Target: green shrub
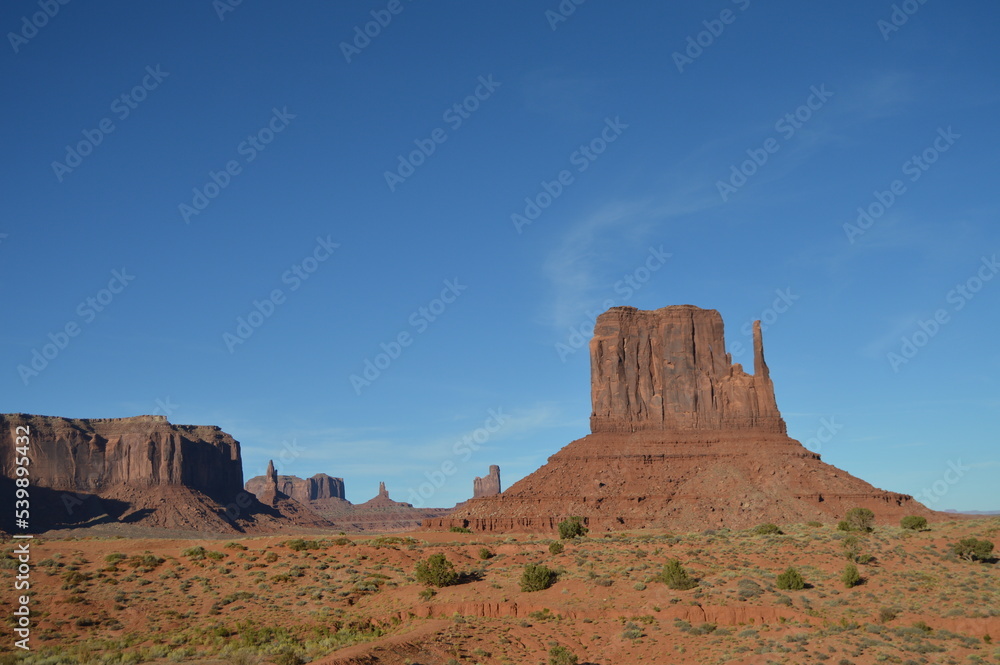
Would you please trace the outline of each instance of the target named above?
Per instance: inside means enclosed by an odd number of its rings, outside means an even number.
[[[778,535],[783,534],[781,530],[776,524],[770,523],[766,523],[758,526],[753,529],[753,533],[760,535],[765,535],[774,534]]]
[[[861,539],[856,535],[851,534],[844,538],[842,542],[845,556],[848,561],[857,562],[859,557],[861,556]]]
[[[887,623],[897,618],[898,613],[894,608],[884,607],[879,610],[879,619],[880,623]]]
[[[469,534],[473,533],[471,530],[465,527],[455,526],[451,526],[449,531],[455,533],[460,533]]]
[[[823,525],[821,522],[817,521],[808,521],[806,524],[811,527],[822,527]]]
[[[492,551],[485,547],[481,547],[478,553],[479,559],[483,560],[487,560],[492,558],[496,555]]]
[[[313,549],[321,549],[322,545],[319,541],[311,540],[306,540],[299,538],[287,541],[283,543],[285,546],[294,551],[301,551]]]
[[[242,551],[246,551],[248,549],[247,546],[241,544],[233,541],[225,543],[224,548]]]
[[[531,592],[543,590],[552,586],[556,579],[556,573],[543,565],[530,563],[525,565],[520,581],[520,587],[522,592]]]
[[[853,564],[848,564],[845,569],[840,578],[846,588],[850,589],[858,585],[863,581],[857,567]]]
[[[112,553],[105,556],[105,562],[110,564],[114,564],[118,562],[127,558],[126,554],[120,553]]]
[[[200,546],[196,546],[194,547],[188,548],[182,551],[181,555],[187,557],[188,557],[192,560],[200,560],[204,559],[207,551],[204,547]]]
[[[418,595],[423,601],[428,601],[436,595],[436,593],[433,589],[427,588],[420,591]]]
[[[584,526],[580,517],[572,517],[558,524],[559,535],[561,539],[571,539],[585,536],[589,530]]]
[[[564,544],[558,541],[555,541],[549,544],[549,550],[550,554],[554,555],[558,555],[564,551]]]
[[[561,646],[553,646],[549,652],[549,665],[577,665],[579,658],[565,647]]]
[[[992,542],[985,540],[978,540],[974,538],[966,538],[953,545],[953,550],[957,556],[968,561],[973,561],[984,562],[990,560],[994,545]]]
[[[919,531],[925,529],[928,523],[926,518],[921,516],[909,515],[902,518],[900,523],[902,528]]]
[[[694,579],[690,577],[688,573],[677,559],[670,559],[665,564],[662,571],[655,579],[666,584],[670,588],[676,590],[687,590],[698,586],[698,582]]]
[[[871,510],[864,508],[857,507],[849,510],[845,516],[845,521],[850,525],[851,529],[866,532],[871,532],[873,527],[875,515]]]
[[[125,563],[133,568],[140,569],[141,572],[149,572],[165,562],[163,558],[148,553],[141,555],[134,555],[128,559]]]
[[[744,578],[740,580],[738,584],[739,600],[746,600],[750,598],[757,597],[763,594],[763,588],[753,580]]]
[[[460,575],[455,571],[454,565],[441,553],[431,555],[426,561],[417,562],[415,573],[416,581],[432,586],[442,587],[457,584]]]
[[[290,648],[286,647],[272,657],[274,665],[302,665],[306,662],[298,652]]]
[[[850,523],[845,520],[838,522],[837,527],[838,531],[851,531],[852,529]]]
[[[776,587],[782,590],[802,590],[805,586],[805,582],[800,573],[794,567],[789,567],[786,571],[780,574],[776,578]]]

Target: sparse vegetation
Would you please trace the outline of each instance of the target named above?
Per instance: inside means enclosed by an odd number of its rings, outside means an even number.
[[[776,535],[783,534],[781,530],[776,524],[770,523],[766,523],[758,526],[753,529],[753,532],[758,535],[769,535],[773,534]]]
[[[485,547],[481,547],[478,552],[478,558],[482,560],[487,560],[493,558],[495,555],[489,548]]]
[[[657,581],[663,582],[670,588],[676,590],[687,590],[698,586],[698,582],[689,576],[687,570],[683,567],[678,559],[670,559],[665,564],[661,572],[657,577]]]
[[[777,576],[775,582],[778,589],[785,590],[802,590],[805,586],[805,582],[801,574],[793,567],[789,567],[782,573]]]
[[[549,544],[549,550],[550,554],[555,555],[561,554],[564,550],[564,546],[562,542],[558,541],[555,541]]]
[[[875,516],[872,510],[860,507],[856,507],[849,510],[845,516],[845,521],[849,526],[849,530],[854,531],[871,532],[873,528]]]
[[[862,578],[856,565],[852,564],[848,564],[842,574],[840,578],[845,587],[849,589],[861,584]]]
[[[561,539],[571,539],[586,536],[589,530],[584,525],[580,517],[572,517],[558,524],[559,535]]]
[[[578,661],[578,657],[565,647],[557,645],[552,647],[549,651],[549,665],[577,665]]]
[[[926,529],[928,524],[927,519],[922,516],[909,515],[902,518],[900,523],[902,528],[911,530],[920,531]]]
[[[459,580],[459,574],[455,571],[454,566],[442,553],[432,554],[427,560],[416,563],[415,576],[418,582],[432,586],[443,587],[456,584]]]
[[[522,592],[532,592],[544,590],[552,586],[556,579],[556,573],[543,565],[531,563],[525,565],[520,581],[520,588]]]
[[[450,532],[457,533],[469,534],[473,533],[471,530],[465,527],[457,526],[452,526],[449,530]]]

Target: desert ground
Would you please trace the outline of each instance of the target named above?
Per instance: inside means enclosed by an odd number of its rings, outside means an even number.
[[[1000,663],[1000,580],[996,559],[978,563],[957,558],[951,546],[963,538],[997,539],[1000,517],[933,523],[923,532],[878,525],[872,533],[845,532],[830,524],[780,525],[781,534],[725,530],[685,533],[635,531],[564,540],[536,535],[413,532],[380,536],[307,533],[245,538],[131,538],[85,535],[36,538],[33,542],[33,651],[14,653],[7,639],[0,662],[57,663],[383,663],[388,665],[547,664],[564,647],[561,663],[601,664],[680,663],[758,665],[821,662],[839,665],[898,663],[902,665]],[[415,580],[416,563],[442,552],[460,575],[457,585],[430,587]],[[541,591],[521,591],[520,579],[526,564],[542,564],[558,573],[553,585]],[[671,589],[658,576],[669,559],[677,559],[698,585],[686,590]],[[798,569],[807,586],[800,590],[779,590],[775,577],[790,567]],[[854,562],[863,581],[850,589],[840,580],[846,566]],[[12,541],[3,543],[3,574],[13,576]],[[556,541],[564,547],[560,553],[549,550]]]

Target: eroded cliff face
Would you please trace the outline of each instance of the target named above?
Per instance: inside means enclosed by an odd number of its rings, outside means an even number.
[[[647,312],[628,307],[612,308],[598,317],[590,346],[592,397],[591,431],[595,433],[652,430],[727,429],[785,433],[785,425],[776,405],[773,386],[764,357],[759,322],[754,324],[754,375],[747,374],[740,364],[733,364],[725,348],[723,321],[718,311],[682,305]]]
[[[13,474],[13,442],[17,426],[30,426],[32,485],[56,490],[98,493],[119,485],[138,487],[169,485],[185,486],[220,500],[232,501],[242,490],[242,465],[239,443],[218,427],[173,425],[162,416],[145,416],[115,419],[74,419],[23,414],[2,414],[0,418],[0,438],[4,439],[0,452],[0,473],[9,477]]]

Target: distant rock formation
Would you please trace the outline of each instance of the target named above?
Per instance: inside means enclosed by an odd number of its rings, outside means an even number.
[[[245,531],[264,532],[300,522],[265,506],[243,490],[240,444],[217,426],[171,425],[163,415],[107,419],[74,419],[24,414],[0,414],[0,477],[14,477],[14,441],[19,428],[29,428],[33,502],[33,525],[39,529],[95,523],[122,522],[144,526],[229,533]],[[314,523],[318,516],[312,515],[305,521]]]
[[[474,493],[472,498],[478,498],[492,496],[501,493],[501,486],[499,473],[500,469],[498,465],[490,465],[487,477],[475,477],[473,483]]]
[[[631,307],[616,307],[598,316],[591,345],[592,434],[566,445],[541,467],[500,494],[467,501],[446,517],[424,521],[425,528],[442,529],[459,526],[486,532],[551,532],[569,516],[581,516],[593,531],[651,528],[694,530],[719,527],[744,528],[767,522],[836,521],[855,506],[873,509],[879,522],[896,524],[902,515],[940,516],[906,495],[883,491],[824,462],[786,434],[766,364],[759,322],[753,325],[755,375],[748,375],[725,351],[722,317],[715,311],[685,305],[644,312]]]
[[[304,504],[314,501],[328,499],[345,499],[344,479],[332,477],[326,474],[320,473],[305,479],[290,475],[278,475],[276,482],[278,491]],[[252,477],[246,484],[246,489],[260,497],[268,485],[267,475]]]
[[[253,477],[246,484],[247,491],[252,492],[261,501],[269,505],[271,483],[267,480],[273,472],[280,492],[329,522],[333,528],[348,531],[384,532],[414,530],[420,527],[424,519],[441,517],[447,514],[451,509],[425,508],[416,508],[411,504],[392,500],[384,482],[380,482],[377,495],[368,501],[357,505],[346,500],[344,493],[344,480],[323,474],[317,474],[308,479],[276,474],[270,463],[266,475]]]

